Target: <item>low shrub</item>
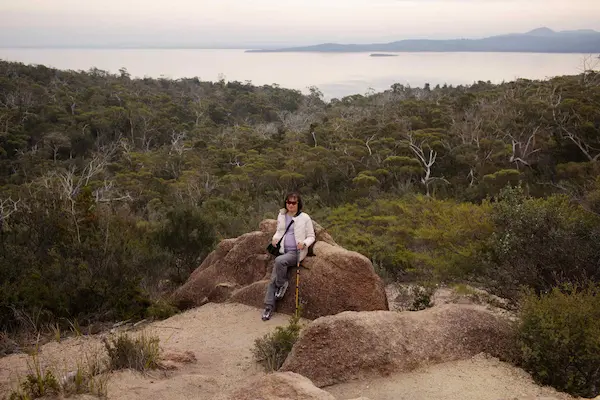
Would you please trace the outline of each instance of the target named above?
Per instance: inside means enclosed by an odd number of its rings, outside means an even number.
[[[523,367],[530,372],[537,381],[577,396],[594,397],[600,394],[600,285],[588,285],[584,287],[571,285],[560,288],[554,288],[550,293],[539,296],[529,290],[522,301],[520,325],[518,329],[518,339]]]
[[[106,373],[106,361],[102,354],[94,354],[84,362],[78,362],[75,370],[67,373],[62,373],[55,368],[51,368],[43,365],[40,359],[36,350],[27,361],[29,372],[19,383],[17,389],[10,393],[8,400],[27,400],[41,398],[51,398],[59,396],[66,397],[78,394],[90,394],[104,399],[107,394],[108,375]]]
[[[146,316],[159,320],[166,319],[178,313],[179,311],[175,306],[167,301],[162,300],[158,300],[151,305],[146,311]]]
[[[416,286],[413,293],[414,299],[412,303],[407,310],[411,311],[419,311],[424,310],[432,306],[431,299],[435,291],[435,287],[428,285],[430,286]]]
[[[521,287],[533,288],[538,294],[548,291],[553,287],[566,283],[582,282],[588,279],[597,280],[600,275],[597,265],[600,252],[600,219],[586,211],[580,205],[572,203],[568,197],[557,195],[542,199],[527,197],[521,187],[504,189],[498,199],[493,205],[491,217],[495,227],[494,232],[486,242],[481,251],[482,277],[486,286],[497,295],[514,300],[518,298]]]
[[[35,399],[53,395],[57,395],[60,391],[59,383],[53,372],[48,369],[42,370],[37,363],[35,371],[28,373],[25,378],[20,384],[19,390],[12,392],[8,399],[13,400],[22,400]]]
[[[276,371],[282,366],[296,341],[302,328],[299,322],[299,318],[294,316],[290,319],[289,324],[285,327],[277,327],[275,331],[255,340],[255,345],[252,351],[256,361],[262,365],[267,372]]]
[[[128,369],[133,369],[144,372],[149,369],[155,369],[159,367],[159,359],[160,355],[159,338],[155,336],[148,336],[144,333],[135,339],[126,334],[120,334],[117,336],[102,340],[108,353],[109,361],[109,367],[111,370]]]

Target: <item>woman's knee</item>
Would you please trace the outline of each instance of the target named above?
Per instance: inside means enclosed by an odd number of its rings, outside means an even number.
[[[281,255],[277,257],[276,256],[275,262],[275,266],[277,267],[281,267],[285,266],[286,262],[286,255]]]

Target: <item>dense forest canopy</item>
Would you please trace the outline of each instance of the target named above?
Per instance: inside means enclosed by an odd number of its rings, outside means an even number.
[[[597,279],[600,251],[600,185],[598,161],[600,154],[600,74],[590,69],[578,75],[556,77],[545,81],[521,80],[499,84],[480,82],[467,86],[409,87],[396,83],[388,90],[326,101],[316,87],[307,94],[273,85],[256,86],[248,82],[205,82],[198,79],[133,79],[124,68],[116,75],[95,68],[88,71],[69,71],[0,61],[0,330],[17,330],[31,314],[38,321],[78,319],[84,322],[160,314],[161,297],[185,280],[220,239],[255,230],[260,220],[274,217],[284,193],[293,189],[303,192],[307,212],[328,229],[340,244],[369,256],[380,272],[391,279],[480,280],[499,293],[512,296],[520,283],[542,292],[564,281]]]

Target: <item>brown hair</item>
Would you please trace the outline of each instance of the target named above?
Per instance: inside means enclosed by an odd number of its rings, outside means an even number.
[[[303,204],[302,199],[299,193],[297,192],[289,192],[285,197],[283,203],[283,208],[286,209],[286,201],[291,198],[296,198],[296,199],[298,203],[298,215],[302,210]]]

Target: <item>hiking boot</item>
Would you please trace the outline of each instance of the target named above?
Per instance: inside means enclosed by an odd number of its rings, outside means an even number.
[[[267,305],[264,310],[262,316],[262,320],[265,321],[270,319],[272,315],[273,311],[273,307],[268,305]]]
[[[275,295],[276,299],[282,299],[284,296],[287,289],[289,285],[289,281],[285,281],[283,285],[284,286],[279,287],[276,292]]]

